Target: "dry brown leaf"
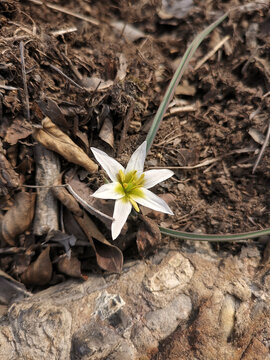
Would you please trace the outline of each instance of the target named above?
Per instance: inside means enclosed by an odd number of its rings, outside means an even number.
[[[92,197],[93,192],[90,187],[86,184],[80,181],[77,175],[73,176],[70,180],[69,174],[72,172],[68,172],[66,175],[66,180],[72,188],[76,194],[80,197],[88,204],[94,208],[111,217],[112,217],[114,207],[114,203],[107,200],[100,199]],[[96,217],[105,224],[108,229],[110,229],[112,221],[104,216],[99,214],[95,211],[90,208],[86,208],[88,212]]]
[[[86,133],[84,132],[79,131],[81,130],[76,129],[76,131],[74,131],[74,135],[76,135],[76,140],[85,151],[87,154],[87,150],[88,152],[90,148],[89,143],[88,137]]]
[[[95,251],[97,263],[101,268],[110,272],[120,273],[122,269],[123,263],[123,255],[120,249],[108,242],[102,233],[98,229],[95,224],[84,211],[84,216],[80,217],[74,216],[76,220],[81,227],[84,232],[89,240],[91,245]],[[98,241],[94,242],[92,238]]]
[[[51,279],[52,275],[52,264],[50,258],[50,246],[49,246],[44,250],[43,250],[39,256],[36,260],[36,261],[29,265],[29,266],[26,271],[22,274],[21,279],[24,284],[29,285],[37,285],[42,286],[48,284]]]
[[[137,237],[136,242],[137,242],[137,246],[140,256],[144,257],[150,254],[151,253],[160,245],[161,241],[161,234],[158,225],[152,220],[144,216],[141,216],[142,223],[140,224],[139,229],[137,233]]]
[[[7,212],[4,216],[2,220],[1,229],[1,236],[9,245],[14,246],[15,244],[15,240],[16,236],[23,233],[29,227],[32,222],[34,214],[36,193],[31,193],[21,192],[15,195],[15,201],[13,205]]]
[[[99,137],[113,148],[114,148],[114,141],[113,126],[111,121],[107,116],[104,121],[101,129],[99,133]]]
[[[15,188],[19,186],[19,176],[13,169],[11,165],[4,155],[0,152],[0,195],[6,195],[9,191],[5,188]]]
[[[33,132],[32,127],[30,123],[21,118],[16,118],[12,123],[7,130],[6,135],[4,141],[8,142],[9,144],[14,145],[19,141],[17,140],[23,139],[30,135]]]
[[[78,223],[74,218],[73,214],[66,208],[64,208],[63,211],[63,220],[65,233],[70,234],[72,234],[77,240],[81,240],[87,242],[88,240],[87,236],[85,234],[82,230]]]
[[[265,140],[265,138],[264,134],[260,132],[260,131],[255,128],[250,128],[248,131],[249,135],[253,138],[253,140],[261,145],[263,145]]]
[[[38,128],[34,129],[33,134],[34,138],[44,146],[48,149],[57,152],[67,160],[73,163],[83,167],[92,174],[97,171],[98,167],[86,154],[82,149],[78,146],[63,132],[47,117],[42,120],[42,129]]]
[[[41,100],[37,102],[38,107],[39,107],[43,114],[43,115],[48,117],[57,125],[61,127],[66,129],[70,128],[70,127],[65,117],[57,103],[51,99],[46,99],[46,102],[45,100]]]
[[[66,257],[61,257],[58,262],[57,267],[59,271],[69,276],[77,278],[83,278],[82,274],[81,273],[81,263],[77,258],[73,257],[69,258],[65,256]]]
[[[87,90],[92,91],[102,91],[112,87],[113,83],[113,81],[112,80],[108,80],[106,81],[100,78],[94,76],[92,77],[86,77],[81,80],[81,83]]]
[[[55,197],[65,206],[73,213],[78,216],[82,216],[83,215],[83,211],[82,210],[73,196],[63,187],[52,187],[52,191]],[[61,185],[61,181],[62,175],[61,173],[59,177],[57,180],[54,184],[55,185]]]

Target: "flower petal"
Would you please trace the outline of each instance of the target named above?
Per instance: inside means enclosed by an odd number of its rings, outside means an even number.
[[[127,173],[134,170],[137,170],[139,174],[143,172],[144,165],[146,154],[146,149],[147,143],[145,140],[137,149],[132,155],[127,165],[127,167],[125,173]]]
[[[114,220],[112,223],[111,229],[112,235],[112,239],[115,240],[118,236],[120,234],[121,230],[125,223],[129,214],[130,214],[132,207],[131,203],[125,199],[118,199],[120,200],[116,200],[114,210],[113,216]]]
[[[122,198],[124,195],[116,191],[116,189],[119,184],[118,182],[112,182],[114,183],[105,184],[100,187],[97,191],[92,194],[93,197],[104,199],[109,199],[116,200]]]
[[[96,148],[92,147],[91,146],[92,153],[93,151],[94,156],[99,163],[106,172],[112,181],[117,181],[117,176],[116,176],[119,172],[119,170],[125,171],[123,166],[117,161],[109,156],[104,152]]]
[[[156,195],[152,192],[144,188],[141,188],[141,192],[142,190],[144,194],[144,197],[140,197],[132,195],[132,198],[138,203],[142,205],[152,209],[158,211],[172,215],[173,215],[173,213],[165,201]]]
[[[151,170],[144,172],[144,180],[143,187],[147,189],[148,189],[165,180],[174,175],[174,172],[170,170],[166,169],[158,169],[154,170]]]

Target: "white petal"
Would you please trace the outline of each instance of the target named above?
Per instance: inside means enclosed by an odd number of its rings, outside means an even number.
[[[116,199],[113,216],[114,220],[111,227],[112,237],[113,240],[117,238],[121,231],[121,230],[125,223],[129,214],[130,214],[132,207],[131,203],[128,201],[121,199],[117,200]]]
[[[115,200],[119,199],[123,197],[123,194],[116,192],[116,186],[120,183],[116,182],[112,182],[114,183],[105,184],[100,187],[97,191],[92,194],[93,197],[104,199],[110,199]]]
[[[91,148],[91,149],[96,159],[100,164],[102,167],[106,172],[112,181],[117,181],[117,177],[116,176],[119,172],[119,170],[125,171],[123,166],[117,161],[109,156],[104,152],[96,148],[92,147]]]
[[[146,197],[142,197],[132,196],[132,197],[136,202],[142,205],[152,209],[155,210],[172,215],[173,215],[173,213],[165,201],[156,195],[152,192],[144,188],[141,188],[145,196]]]
[[[145,177],[144,178],[145,181],[143,185],[144,188],[148,189],[165,180],[174,175],[173,171],[166,169],[157,169],[155,170],[151,170],[144,172]]]
[[[132,155],[128,163],[125,173],[127,173],[133,170],[137,170],[139,174],[143,172],[144,165],[146,154],[146,149],[147,143],[145,140],[137,149]]]

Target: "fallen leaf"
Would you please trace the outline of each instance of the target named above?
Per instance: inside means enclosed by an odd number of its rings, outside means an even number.
[[[263,145],[265,140],[265,138],[264,134],[260,132],[260,131],[255,128],[250,128],[248,131],[249,135],[253,138],[253,140],[261,145]]]
[[[37,104],[44,116],[46,116],[52,120],[55,124],[63,128],[67,129],[71,128],[70,127],[65,117],[57,103],[51,99],[46,99],[46,102],[45,100],[41,100],[37,102]]]
[[[137,238],[136,240],[138,251],[141,257],[144,257],[148,255],[154,251],[161,243],[161,234],[158,226],[154,221],[150,219],[145,216],[139,216],[142,221],[139,227],[139,229],[137,233]]]
[[[81,273],[81,262],[75,257],[71,257],[69,260],[69,258],[65,256],[60,258],[57,264],[57,267],[60,272],[72,277],[79,278],[83,278],[82,274]]]
[[[72,234],[76,239],[81,241],[88,242],[88,238],[87,237],[81,228],[78,223],[74,218],[73,214],[66,208],[64,208],[63,211],[63,221],[65,233],[70,234]]]
[[[82,146],[86,153],[90,149],[88,137],[86,133],[84,132],[79,131],[81,130],[76,129],[76,131],[74,131],[74,135],[76,136],[76,139],[81,146]]]
[[[8,188],[14,188],[18,187],[20,182],[19,180],[19,176],[13,169],[11,165],[4,155],[0,152],[0,195],[6,195],[8,192]]]
[[[95,224],[84,211],[84,216],[80,217],[74,216],[76,220],[86,235],[91,245],[95,252],[98,265],[103,269],[110,272],[119,273],[121,272],[123,264],[123,255],[120,249],[108,242],[102,233],[98,229]],[[93,241],[92,237],[93,238],[97,241]]]
[[[61,181],[62,175],[61,173],[59,177],[57,180],[54,184],[55,186],[51,188],[54,195],[63,205],[67,207],[70,211],[78,216],[82,216],[83,212],[79,205],[73,196],[69,193],[65,187],[57,187],[57,186],[62,184]]]
[[[47,117],[42,120],[42,124],[43,128],[35,128],[33,132],[33,137],[44,146],[48,149],[57,152],[67,160],[73,163],[83,167],[88,171],[92,173],[96,172],[99,166],[93,162],[82,149],[78,146],[63,132]]]
[[[27,137],[31,134],[33,130],[31,124],[29,123],[25,120],[21,118],[16,118],[12,123],[7,130],[4,140],[5,141],[12,145],[14,145],[19,141],[17,140],[23,139]]]
[[[111,121],[107,116],[104,121],[100,131],[99,133],[99,137],[105,142],[109,144],[113,149],[114,147],[114,141],[113,126]]]
[[[105,224],[107,228],[111,228],[113,210],[114,206],[114,203],[95,198],[91,196],[93,192],[88,185],[80,181],[77,175],[70,178],[71,171],[66,174],[66,180],[69,186],[69,192],[72,188],[72,194],[88,212],[96,217],[100,220]],[[78,200],[80,197],[83,202]],[[86,207],[85,203],[88,205]]]
[[[102,91],[107,89],[113,85],[113,81],[111,80],[104,81],[103,79],[96,77],[92,76],[94,77],[86,77],[81,80],[81,84],[88,90],[91,91]]]
[[[12,207],[7,211],[2,220],[1,227],[0,235],[9,245],[14,246],[15,244],[15,240],[16,236],[23,233],[29,227],[32,222],[34,214],[36,194],[32,193],[21,192],[16,194],[14,203]]]
[[[44,250],[42,251],[38,258],[34,262],[30,264],[26,271],[22,274],[21,279],[24,284],[29,285],[37,285],[42,286],[48,284],[51,279],[52,275],[52,264],[50,258],[50,246],[49,246]]]

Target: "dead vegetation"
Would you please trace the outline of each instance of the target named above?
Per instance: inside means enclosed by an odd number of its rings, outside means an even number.
[[[37,0],[25,1],[3,0],[0,5],[0,210],[1,235],[0,266],[2,271],[31,288],[56,284],[71,276],[84,279],[86,271],[99,271],[96,264],[102,269],[112,272],[121,272],[123,261],[123,251],[128,250],[128,256],[146,255],[161,243],[156,224],[189,232],[227,233],[242,232],[269,226],[269,150],[267,146],[269,135],[270,80],[269,65],[269,1],[247,3],[239,1],[204,3],[197,1],[187,10],[164,7],[158,2],[138,1],[132,5],[128,2],[66,2],[63,7],[59,1],[44,4]],[[194,36],[223,12],[236,5],[241,7],[206,40],[196,53],[184,80],[176,89],[176,95],[166,115],[147,160],[147,167],[166,167],[175,169],[175,177],[158,187],[159,193],[171,203],[176,215],[171,218],[142,209],[143,218],[131,218],[117,241],[111,242],[109,228],[113,209],[111,202],[94,199],[91,195],[103,181],[103,171],[99,172],[90,152],[90,146],[99,147],[125,164],[133,151],[144,139],[176,65]]]

